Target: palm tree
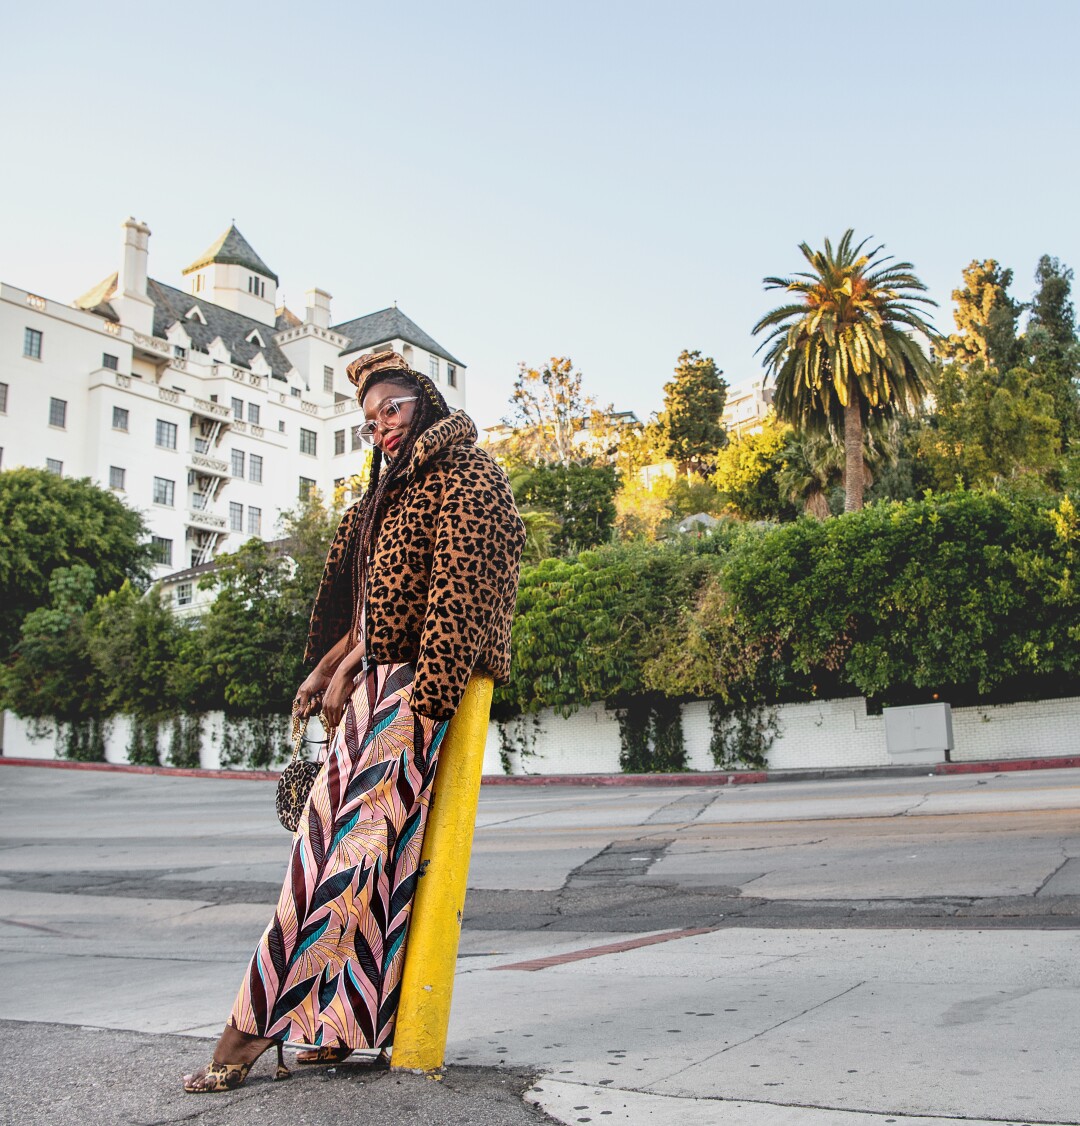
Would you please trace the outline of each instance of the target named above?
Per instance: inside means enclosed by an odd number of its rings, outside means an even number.
[[[915,337],[920,333],[932,341],[937,335],[916,306],[937,304],[921,294],[927,288],[912,272],[912,264],[880,256],[883,245],[863,254],[867,239],[853,247],[854,231],[847,230],[835,250],[826,238],[823,251],[814,251],[804,242],[799,248],[812,269],[789,278],[765,277],[765,289],[784,289],[797,299],[768,313],[754,326],[753,334],[771,330],[759,348],[766,348],[765,368],[775,376],[774,407],[778,416],[803,433],[842,432],[845,452],[845,511],[856,511],[862,508],[865,483],[863,461],[863,429],[871,419],[892,417],[915,410],[930,390],[931,360]]]

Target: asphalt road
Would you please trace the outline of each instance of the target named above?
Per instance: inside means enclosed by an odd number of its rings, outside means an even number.
[[[1040,1077],[1030,1090],[1011,1077],[984,1080],[978,1036],[967,1038],[972,1056],[951,1081],[920,1089],[915,1068],[929,1041],[913,1035],[910,1060],[884,1056],[872,1082],[853,1067],[821,1091],[836,1044],[819,1060],[801,1059],[767,1080],[756,1062],[738,1063],[743,1050],[761,1051],[781,1030],[845,1002],[902,965],[917,965],[927,1006],[948,994],[948,1012],[902,1017],[896,1005],[916,1004],[912,985],[894,996],[887,1034],[896,1045],[906,1019],[938,1025],[956,1055],[953,1020],[978,1021],[964,1007],[980,982],[999,979],[1010,1004],[1029,1004],[1035,994],[1075,1014],[1074,969],[1080,908],[1080,771],[770,784],[716,789],[492,787],[481,796],[445,1085],[343,1067],[334,1084],[307,1072],[286,1085],[252,1081],[240,1092],[204,1102],[176,1095],[171,1076],[200,1063],[231,1002],[239,976],[276,897],[290,840],[273,817],[273,784],[0,767],[0,1012],[5,1042],[17,1045],[7,1073],[21,1078],[0,1100],[0,1123],[335,1122],[331,1107],[354,1107],[353,1122],[536,1122],[541,1112],[516,1097],[538,1071],[569,1100],[566,1121],[589,1120],[576,1101],[582,1083],[623,1102],[595,1112],[597,1121],[688,1121],[690,1101],[740,1096],[752,1101],[730,1122],[757,1123],[772,1105],[951,1114],[1019,1121],[1075,1122],[1058,1070],[1076,1017],[1033,1022],[1043,1039],[1015,1050],[1040,1053]],[[700,970],[704,958],[743,967],[744,980]],[[570,961],[541,973],[513,970],[552,953]],[[672,1112],[628,1110],[634,1098],[675,1100]],[[619,939],[648,944],[686,932],[705,934],[614,954]],[[782,999],[767,993],[768,965],[785,966]],[[703,1121],[726,1122],[736,1103],[708,1104]],[[328,1085],[313,1111],[299,1092],[313,1092],[316,1080]],[[813,1049],[793,1047],[764,1057],[776,1062]],[[731,1024],[744,1021],[748,1039],[732,1038]],[[814,1029],[794,1045],[817,1044]],[[858,982],[843,975],[860,960]],[[1007,1025],[1032,1025],[1031,1012]],[[793,1007],[778,1023],[775,1005]]]

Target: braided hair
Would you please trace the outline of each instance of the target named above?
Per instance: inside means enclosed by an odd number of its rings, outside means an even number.
[[[368,486],[365,492],[355,536],[353,587],[354,605],[358,614],[367,571],[372,556],[388,494],[396,483],[403,480],[418,438],[436,422],[449,416],[451,412],[443,396],[428,377],[411,370],[391,369],[372,372],[359,388],[357,398],[361,404],[369,389],[376,384],[390,384],[419,395],[412,418],[398,445],[393,458],[384,460],[382,451],[376,446],[373,450]],[[358,620],[353,627],[360,628]]]

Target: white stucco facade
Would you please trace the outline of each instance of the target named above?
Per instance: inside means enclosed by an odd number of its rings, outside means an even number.
[[[403,353],[416,370],[433,376],[452,409],[466,406],[466,368],[395,307],[332,326],[330,294],[309,289],[303,315],[277,309],[277,279],[233,227],[185,272],[179,288],[149,278],[149,228],[130,219],[123,226],[116,273],[71,305],[6,284],[0,285],[0,470],[28,466],[91,479],[143,513],[160,554],[155,579],[207,561],[254,536],[269,540],[278,536],[278,518],[310,486],[332,499],[335,485],[360,470],[364,451],[351,433],[362,418],[344,369],[361,354],[392,348]]]

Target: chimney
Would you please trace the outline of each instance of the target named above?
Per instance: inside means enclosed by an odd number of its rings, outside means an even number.
[[[330,328],[330,308],[331,294],[316,288],[306,291],[306,305],[304,322],[324,329]]]
[[[148,273],[148,242],[151,232],[146,224],[129,217],[123,224],[124,237],[123,256],[118,281],[118,292],[123,295],[146,299],[146,289]]]
[[[122,324],[146,335],[152,335],[154,308],[147,294],[148,264],[148,242],[151,232],[146,224],[130,217],[123,223],[124,240],[121,264],[118,274],[116,303]]]

